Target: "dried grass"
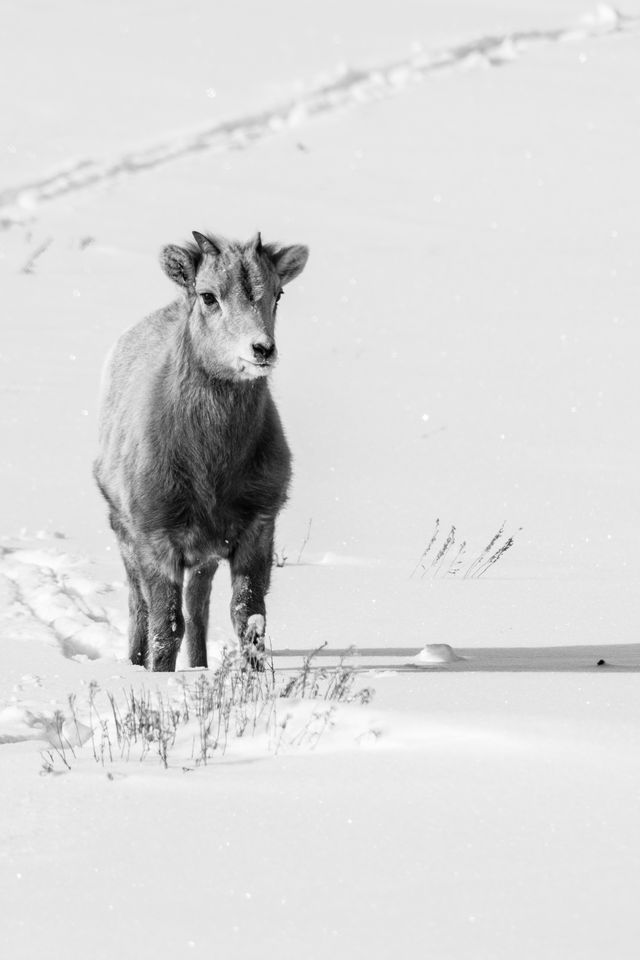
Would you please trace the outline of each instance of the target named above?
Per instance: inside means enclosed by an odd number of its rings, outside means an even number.
[[[103,766],[119,761],[145,761],[154,757],[166,768],[175,764],[185,770],[205,766],[215,758],[224,756],[230,746],[244,738],[263,736],[270,752],[276,753],[285,746],[314,747],[324,732],[333,724],[336,707],[341,703],[368,703],[372,695],[370,687],[354,690],[357,673],[342,660],[335,668],[315,667],[313,651],[304,661],[301,668],[290,675],[276,673],[271,656],[266,658],[266,669],[259,671],[249,669],[244,660],[236,655],[225,657],[219,669],[214,672],[176,677],[173,688],[166,691],[154,690],[147,684],[136,688],[132,685],[118,692],[100,690],[97,684],[91,683],[85,711],[88,723],[80,722],[76,697],[69,697],[69,716],[58,710],[51,749],[42,753],[44,773],[54,773],[60,765],[68,771],[82,742],[90,746],[94,760]],[[294,707],[304,701],[314,701],[318,707],[297,713]]]

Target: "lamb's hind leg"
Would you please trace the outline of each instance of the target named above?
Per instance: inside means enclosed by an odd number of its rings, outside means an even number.
[[[128,606],[129,612],[128,630],[129,656],[132,664],[146,666],[148,651],[149,615],[147,605],[142,588],[140,572],[132,551],[126,544],[120,543],[120,550],[127,575],[129,586]]]
[[[186,638],[189,657],[190,667],[207,667],[207,633],[209,614],[209,608],[212,580],[218,566],[218,560],[211,560],[190,569],[187,574],[184,600],[186,616]]]
[[[231,615],[236,633],[240,640],[244,653],[252,667],[261,670],[264,652],[264,638],[266,622],[265,596],[269,587],[273,553],[274,521],[258,522],[247,530],[230,559],[233,591],[231,605]]]
[[[124,525],[121,521],[116,511],[112,509],[110,515],[110,521],[117,538],[122,559],[127,576],[129,589],[128,594],[128,635],[129,657],[133,664],[146,666],[148,647],[148,607],[143,591],[140,570],[133,547]]]

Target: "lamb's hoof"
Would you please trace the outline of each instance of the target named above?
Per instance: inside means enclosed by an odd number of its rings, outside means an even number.
[[[265,672],[265,658],[264,645],[261,650],[255,647],[251,649],[245,649],[244,654],[245,662],[248,669],[254,672]]]
[[[243,642],[242,653],[246,667],[251,671],[260,672],[264,672],[265,668],[265,650],[264,643],[261,638],[259,640],[248,644]]]
[[[264,640],[265,624],[264,617],[256,614],[251,616],[248,620],[244,636],[242,642],[242,652],[247,666],[252,670],[258,672],[264,672],[265,666],[265,647]]]

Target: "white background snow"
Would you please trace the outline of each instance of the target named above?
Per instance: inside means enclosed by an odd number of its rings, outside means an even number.
[[[3,301],[0,353],[0,952],[3,957],[300,957],[564,960],[637,957],[640,862],[640,610],[638,381],[640,278],[640,2],[629,0],[621,12],[569,0],[279,3],[4,1],[1,48],[0,243]],[[366,679],[377,690],[372,705],[344,708],[317,749],[271,754],[261,740],[190,774],[149,762],[116,765],[112,778],[86,754],[66,774],[39,776],[51,713],[93,682],[116,689],[145,679],[126,662],[126,598],[116,546],[92,478],[99,372],[106,350],[124,328],[174,296],[156,261],[160,246],[189,237],[191,229],[310,244],[310,266],[283,299],[277,332],[281,361],[273,386],[295,457],[294,493],[279,523],[278,546],[290,559],[273,577],[268,629],[275,648],[359,645],[388,651],[448,643],[464,660]],[[438,518],[478,554],[503,522],[516,541],[482,579],[411,574]],[[221,571],[214,586],[212,645],[229,640],[228,576]]]

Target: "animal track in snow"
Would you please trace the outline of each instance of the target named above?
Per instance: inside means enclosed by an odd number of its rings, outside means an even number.
[[[243,148],[323,114],[389,97],[415,85],[431,74],[457,68],[504,65],[514,60],[529,47],[566,41],[582,41],[606,35],[636,31],[640,18],[625,16],[608,5],[599,4],[594,13],[584,16],[579,26],[567,29],[531,30],[483,37],[434,52],[418,51],[405,58],[377,68],[365,69],[342,69],[338,76],[320,83],[299,96],[271,108],[229,120],[105,160],[84,159],[47,176],[0,191],[0,229],[32,220],[39,205],[63,195],[158,167],[198,152],[219,152]]]
[[[14,541],[0,543],[0,595],[3,599],[0,626],[9,635],[36,636],[53,645],[57,645],[65,657],[83,656],[92,659],[122,650],[123,644],[122,633],[116,617],[103,605],[104,596],[110,589],[107,585],[93,582],[81,574],[79,562],[67,553],[41,546],[31,546]]]

